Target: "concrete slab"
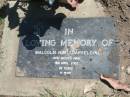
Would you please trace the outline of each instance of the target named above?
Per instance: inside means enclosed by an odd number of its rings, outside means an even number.
[[[36,96],[40,94],[38,93],[44,89],[44,88],[48,88],[57,92],[61,92],[65,91],[69,93],[71,93],[72,90],[78,90],[82,93],[84,88],[86,84],[89,84],[94,81],[78,79],[80,80],[74,80],[70,79],[70,80],[51,78],[30,78],[22,77],[20,78],[15,76],[15,72],[17,55],[19,42],[19,38],[17,36],[19,32],[18,31],[18,25],[16,28],[12,29],[9,28],[9,24],[8,17],[6,17],[5,22],[4,32],[2,42],[2,51],[3,53],[1,58],[0,67],[1,67],[0,70],[0,94],[3,95],[8,95],[27,96]],[[64,8],[63,7],[58,9],[57,12],[62,12],[68,16],[69,17],[77,18],[78,17],[97,17],[106,16],[104,12],[103,13],[103,8],[93,0],[85,0],[83,1],[85,2],[80,5],[79,6],[75,12],[72,12]],[[24,14],[22,10],[18,9],[17,12],[20,14],[18,14],[21,19],[21,21],[24,16]],[[15,2],[9,2],[10,6],[13,6]],[[106,91],[109,88],[105,87],[103,88],[107,88]],[[12,10],[11,11],[12,13]]]

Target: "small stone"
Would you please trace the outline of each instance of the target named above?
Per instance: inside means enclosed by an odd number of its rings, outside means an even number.
[[[123,66],[120,68],[123,70],[126,68]]]
[[[127,74],[130,75],[130,66],[128,66],[126,70]]]

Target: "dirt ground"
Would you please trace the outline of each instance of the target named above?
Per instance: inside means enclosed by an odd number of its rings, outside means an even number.
[[[129,68],[130,64],[130,0],[95,0],[101,3],[104,7],[105,8],[105,12],[112,17],[114,17],[119,34],[117,41],[119,43],[120,47],[120,63],[121,67],[120,70],[121,68],[120,75],[120,81],[122,81],[122,82],[130,84],[130,75],[127,70]],[[121,95],[121,97],[126,97],[122,95]]]
[[[128,66],[130,66],[130,0],[96,0],[100,2],[101,2],[106,9],[105,10],[106,13],[111,16],[115,18],[116,21],[116,25],[118,29],[119,34],[118,39],[119,40],[117,40],[120,45],[120,54],[121,72],[122,70],[120,80],[124,81],[122,82],[126,82],[130,83],[130,77],[127,73],[126,75],[126,71],[125,71]]]
[[[15,95],[32,95],[37,95],[38,91],[37,89],[42,90],[43,86],[48,87],[53,90],[56,91],[64,89],[70,91],[73,89],[73,86],[81,91],[81,93],[84,88],[84,86],[90,85],[95,82],[97,90],[106,90],[108,94],[109,93],[113,91],[110,88],[98,81],[82,80],[75,81],[73,80],[47,79],[35,79],[21,78],[17,78],[13,76],[14,75],[14,68],[9,68],[9,65],[10,66],[15,67],[16,60],[18,47],[18,40],[16,33],[18,33],[17,28],[10,30],[8,27],[8,21],[6,17],[5,21],[5,25],[3,39],[2,49],[4,48],[2,56],[2,61],[3,61],[0,66],[2,66],[2,68],[7,68],[9,69],[5,69],[6,71],[7,72],[2,71],[0,75],[0,94]],[[115,18],[116,25],[114,26],[117,26],[119,32],[119,36],[117,36],[117,43],[119,43],[120,47],[120,62],[121,68],[120,79],[122,82],[130,84],[130,76],[126,71],[127,67],[130,66],[130,0],[96,0],[96,4],[94,0],[85,0],[85,2],[78,7],[80,8],[77,8],[77,11],[71,12],[64,8],[65,7],[61,7],[56,11],[59,12],[63,12],[69,17],[96,17],[107,16],[111,16]],[[121,92],[122,94],[118,97],[130,97],[130,96],[123,92]],[[24,16],[22,12],[23,11],[18,10],[21,15],[22,18]],[[15,2],[10,2],[11,5],[15,4],[13,3]],[[10,38],[6,38],[9,34]],[[102,6],[98,3],[101,2]],[[18,85],[21,84],[21,87]],[[12,57],[8,56],[11,55]],[[63,85],[66,84],[66,86]],[[1,89],[5,88],[4,89],[4,90]],[[53,86],[52,84],[53,81]],[[14,87],[13,89],[11,88]],[[93,95],[89,94],[90,95],[92,95],[90,97]],[[110,96],[113,97],[115,96]]]

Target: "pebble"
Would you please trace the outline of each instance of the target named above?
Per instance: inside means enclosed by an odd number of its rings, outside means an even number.
[[[130,1],[128,0],[127,2],[127,6],[130,7]]]
[[[128,66],[126,70],[127,74],[130,75],[130,66]]]

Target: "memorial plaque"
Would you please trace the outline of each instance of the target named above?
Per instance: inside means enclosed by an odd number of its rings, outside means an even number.
[[[27,32],[31,32],[28,34],[24,34],[21,38],[20,36],[19,50],[16,69],[16,76],[32,77],[53,78],[61,78],[82,79],[95,79],[99,78],[99,75],[95,72],[97,72],[109,75],[118,78],[119,74],[119,63],[118,44],[116,44],[117,33],[112,18],[107,17],[99,18],[76,18],[68,19],[70,18],[63,19],[63,20],[60,25],[59,25],[57,21],[59,17],[52,18],[46,17],[47,18],[38,19],[38,18],[32,22],[33,21],[24,21],[23,26],[22,24],[20,28],[21,30],[20,31],[25,33]]]

